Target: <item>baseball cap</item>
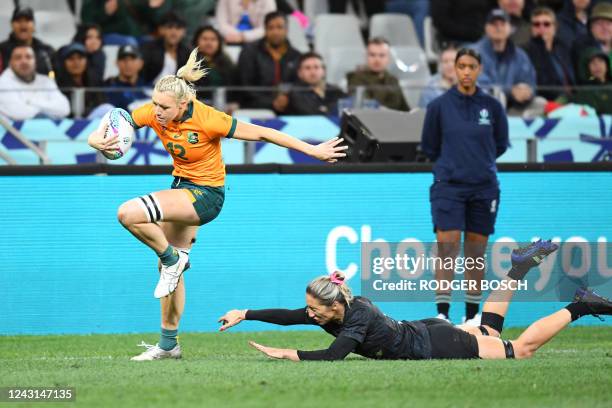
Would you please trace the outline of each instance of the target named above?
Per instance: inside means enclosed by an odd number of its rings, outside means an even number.
[[[30,20],[34,20],[34,14],[32,8],[28,7],[18,7],[14,9],[13,14],[11,19],[11,23],[21,18],[26,18]]]
[[[593,21],[597,19],[603,19],[612,20],[612,3],[603,2],[596,4],[593,8],[591,12],[590,21]]]
[[[501,20],[506,22],[510,22],[510,18],[509,15],[503,10],[498,8],[493,10],[488,14],[486,21],[487,24],[491,23],[496,20]]]
[[[88,55],[87,54],[86,50],[83,44],[75,42],[74,42],[65,47],[61,52],[63,58],[67,58],[73,54],[78,53],[84,56]]]
[[[120,47],[117,54],[117,59],[119,60],[124,58],[125,57],[129,56],[137,58],[141,58],[141,55],[139,50],[136,46],[129,44]]]

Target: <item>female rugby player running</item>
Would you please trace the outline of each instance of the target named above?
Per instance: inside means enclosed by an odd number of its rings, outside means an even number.
[[[135,128],[148,126],[153,129],[173,158],[174,180],[170,189],[147,194],[123,203],[118,210],[118,221],[137,238],[152,249],[159,257],[160,278],[153,295],[161,300],[161,339],[157,346],[147,346],[147,351],[131,359],[139,361],[166,358],[180,358],[181,350],[177,340],[177,329],[184,309],[185,297],[184,282],[181,278],[184,271],[189,268],[188,253],[195,240],[198,227],[215,219],[220,212],[224,202],[225,167],[222,159],[221,138],[233,138],[248,141],[263,141],[299,151],[319,160],[332,163],[345,156],[346,146],[341,146],[342,139],[335,138],[317,145],[311,145],[276,130],[241,122],[198,101],[192,83],[202,78],[206,73],[197,57],[197,48],[191,54],[185,66],[179,69],[176,75],[167,75],[161,78],[155,86],[151,102],[135,110],[131,116]],[[89,136],[89,144],[97,150],[110,153],[118,148],[118,136],[105,139],[106,126]]]
[[[367,299],[362,297],[353,297],[341,273],[336,272],[329,276],[323,276],[311,281],[306,290],[306,307],[294,310],[277,309],[257,310],[231,310],[220,318],[223,331],[245,320],[256,320],[282,325],[311,324],[318,325],[336,338],[327,350],[307,351],[273,348],[250,342],[253,347],[272,358],[294,360],[342,360],[351,352],[373,359],[481,359],[527,358],[570,323],[583,315],[612,315],[612,302],[584,289],[578,289],[574,301],[563,309],[532,324],[516,340],[508,341],[500,339],[504,321],[512,291],[492,293],[483,308],[481,326],[454,326],[442,319],[429,319],[414,321],[397,321],[385,315]],[[539,241],[512,253],[512,267],[506,279],[521,280],[529,269],[558,248],[555,244]]]

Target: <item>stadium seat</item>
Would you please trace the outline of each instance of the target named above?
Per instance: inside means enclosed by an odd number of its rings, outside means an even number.
[[[6,40],[10,34],[12,30],[11,25],[11,15],[12,11],[5,9],[0,11],[0,42]]]
[[[237,118],[258,119],[272,119],[276,117],[274,111],[267,109],[238,109],[233,112],[232,116]]]
[[[304,0],[304,13],[310,20],[314,22],[317,16],[321,14],[325,14],[329,13],[328,0]]]
[[[410,16],[404,14],[390,13],[375,14],[371,19],[370,24],[370,38],[377,37],[382,37],[388,40],[391,46],[420,46],[413,22]]]
[[[429,62],[437,62],[438,60],[440,50],[436,40],[437,36],[436,30],[433,24],[431,16],[427,16],[424,21],[424,46],[426,55]]]
[[[118,51],[119,47],[118,45],[104,45],[102,49],[106,57],[105,67],[104,72],[104,79],[106,79],[118,75],[118,68],[116,64],[117,56]]]
[[[389,71],[398,78],[407,101],[411,107],[418,106],[418,102],[423,88],[428,82],[431,76],[424,51],[419,47],[404,46],[402,47],[391,47],[391,63],[389,67]]]
[[[36,10],[35,15],[36,37],[55,48],[56,49],[71,42],[72,39],[76,32],[76,25],[74,16],[68,11],[48,11],[44,10],[40,11]]]
[[[360,52],[365,53],[365,47],[359,26],[359,21],[356,16],[337,14],[323,14],[316,17],[314,32],[314,50],[323,56],[324,62],[328,63],[331,57],[331,50],[343,48],[346,49],[351,48],[355,50],[361,49]]]
[[[19,0],[21,7],[30,7],[34,10],[35,14],[35,19],[38,19],[38,11],[47,11],[66,12],[70,13],[70,9],[67,0]]]
[[[299,24],[298,20],[290,16],[288,18],[288,39],[292,46],[302,53],[310,51],[310,49],[307,38],[304,30],[300,24]]]
[[[366,60],[366,53],[364,47],[335,47],[330,50],[330,52],[326,62],[326,72],[327,82],[341,87],[345,89],[346,87],[346,74],[351,71],[355,70],[359,65],[363,65]]]

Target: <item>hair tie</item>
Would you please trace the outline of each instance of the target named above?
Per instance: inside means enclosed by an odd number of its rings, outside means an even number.
[[[330,279],[331,283],[335,284],[339,286],[343,285],[344,281],[344,279],[339,277],[337,273],[335,272],[330,275]]]

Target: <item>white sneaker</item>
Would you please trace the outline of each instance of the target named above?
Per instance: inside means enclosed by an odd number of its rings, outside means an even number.
[[[471,319],[466,320],[465,315],[462,319],[462,323],[469,326],[476,327],[480,326],[481,324],[481,315],[482,314],[478,313]]]
[[[438,319],[444,320],[445,321],[449,323],[451,323],[451,321],[447,318],[445,314],[441,313],[440,313],[435,317]]]
[[[168,351],[162,349],[157,345],[152,345],[142,342],[138,346],[147,348],[147,350],[140,354],[131,358],[131,361],[149,361],[170,358],[177,359],[181,359],[181,349],[178,343],[172,350]]]
[[[183,251],[178,251],[179,259],[174,265],[168,266],[162,265],[160,277],[154,292],[154,298],[161,298],[171,294],[176,290],[180,278],[184,271],[189,268],[189,258],[187,253]]]

